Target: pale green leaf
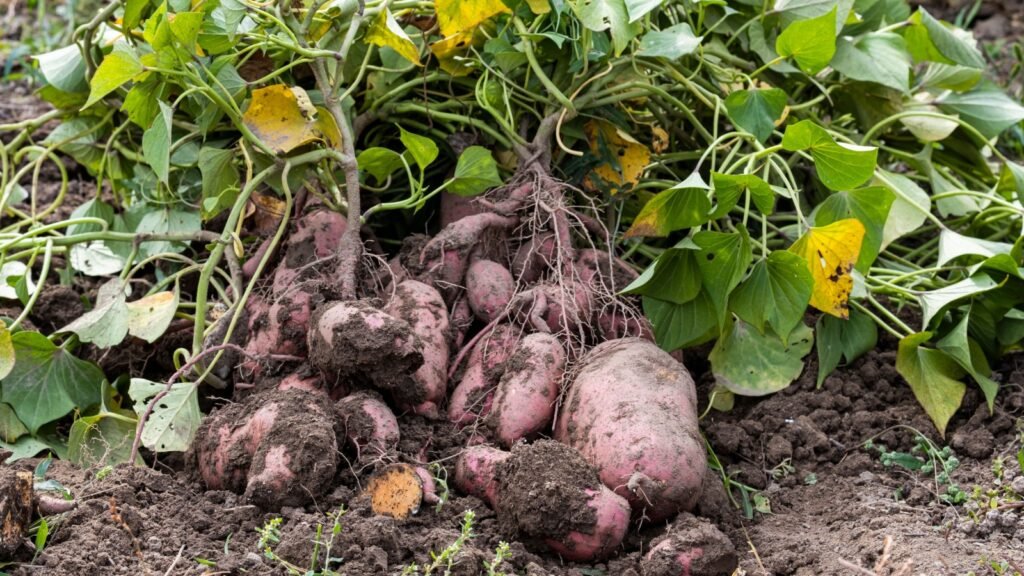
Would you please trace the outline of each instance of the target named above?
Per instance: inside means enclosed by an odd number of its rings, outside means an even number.
[[[1001,285],[986,274],[980,274],[942,288],[921,293],[916,296],[921,306],[922,318],[922,325],[927,328],[935,316],[944,310],[951,304],[997,288]]]
[[[458,160],[451,183],[447,186],[447,191],[453,194],[466,197],[479,195],[491,188],[502,185],[502,181],[498,172],[497,165],[490,151],[482,146],[470,146],[463,151]]]
[[[198,403],[197,386],[192,383],[183,382],[174,384],[170,392],[157,402],[143,430],[142,439],[143,445],[157,452],[184,451],[189,448],[201,421],[201,415]],[[132,378],[129,390],[129,395],[135,403],[133,408],[137,414],[142,415],[152,398],[166,388],[166,384],[153,382],[142,378]]]
[[[128,332],[128,310],[125,303],[125,294],[126,284],[119,278],[112,278],[99,288],[95,307],[59,330],[58,332],[75,332],[81,341],[91,343],[101,348],[108,348],[119,344],[124,338]]]
[[[419,166],[421,170],[425,170],[437,157],[439,153],[438,147],[432,139],[409,132],[399,126],[400,134],[400,140],[404,144],[415,163]]]
[[[144,158],[162,183],[168,186],[171,138],[171,126],[173,111],[167,104],[159,102],[159,111],[152,124],[145,132],[142,139],[142,150]]]
[[[135,52],[126,44],[117,42],[112,52],[105,56],[90,80],[90,92],[89,97],[84,106],[86,108],[94,104],[104,97],[136,77],[143,72],[143,66]]]
[[[675,60],[694,53],[699,46],[703,37],[695,36],[688,23],[681,23],[662,30],[653,30],[644,35],[640,42],[640,47],[638,55],[652,57],[663,57],[671,60]]]
[[[716,343],[709,356],[716,383],[738,395],[747,396],[764,396],[784,389],[799,377],[804,367],[803,359],[813,347],[814,334],[810,328],[802,324],[794,330],[788,345],[777,335],[769,329],[763,334],[742,320],[735,320]]]

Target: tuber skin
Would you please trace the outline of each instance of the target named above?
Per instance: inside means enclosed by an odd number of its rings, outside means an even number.
[[[357,459],[361,459],[365,456],[376,457],[387,453],[396,447],[400,439],[400,429],[395,415],[383,400],[373,391],[359,391],[344,398],[335,403],[334,413],[345,435],[337,441],[339,446],[348,445],[356,450]]]
[[[625,338],[605,342],[595,347],[583,357],[565,395],[554,434],[556,439],[579,450],[588,461],[596,467],[603,483],[629,501],[635,514],[654,522],[666,519],[694,506],[699,495],[706,468],[705,448],[699,432],[694,383],[684,366],[651,342],[636,338]]]
[[[496,328],[476,343],[470,355],[461,379],[451,395],[448,408],[448,417],[450,421],[462,427],[472,424],[489,413],[491,408],[495,389],[503,371],[506,362],[519,342],[520,336],[519,330],[509,325],[498,325]]]
[[[447,394],[447,375],[450,352],[448,343],[449,323],[447,307],[441,294],[431,286],[415,280],[406,280],[397,286],[394,295],[384,310],[390,315],[406,322],[419,341],[423,362],[412,375],[413,385],[407,388],[416,390],[416,395],[406,403],[415,413],[436,419],[440,417],[440,407]]]
[[[527,285],[532,284],[542,279],[551,268],[556,258],[557,248],[553,232],[533,236],[518,248],[512,262],[511,273],[521,283]]]
[[[738,559],[734,545],[715,525],[704,519],[685,513],[678,517],[669,528],[666,534],[652,542],[653,546],[641,561],[642,576],[717,576],[723,574],[732,574],[738,566]]]
[[[468,304],[477,318],[484,322],[490,322],[499,316],[507,308],[515,293],[516,285],[511,273],[507,268],[496,262],[484,259],[479,259],[471,263],[466,273],[465,282]]]
[[[276,510],[284,506],[302,506],[324,495],[329,488],[337,465],[337,445],[334,430],[334,416],[326,397],[300,390],[273,390],[249,396],[243,403],[225,405],[207,416],[200,427],[190,452],[190,459],[199,477],[209,490],[228,490],[243,494],[252,503],[269,510]]]
[[[319,205],[296,220],[295,229],[289,237],[286,244],[287,248],[283,259],[275,271],[272,289],[274,294],[281,295],[292,291],[306,270],[313,270],[312,264],[318,260],[334,256],[346,228],[346,219],[340,214]]]
[[[512,455],[510,453],[487,445],[477,445],[466,448],[458,457],[455,467],[454,486],[462,492],[479,498],[484,501],[492,508],[496,508],[498,489],[496,474],[497,467]]]
[[[406,267],[421,281],[431,284],[440,290],[447,290],[452,287],[462,285],[469,263],[471,253],[487,233],[494,230],[502,232],[513,229],[518,223],[516,216],[504,216],[491,212],[486,212],[465,217],[450,224],[443,229],[423,247],[418,259],[413,262],[406,262]]]
[[[566,356],[561,342],[551,334],[536,333],[523,337],[506,363],[505,371],[498,384],[493,403],[493,408],[488,420],[499,443],[507,448],[522,438],[532,438],[549,426],[553,417],[560,384],[564,371]]]

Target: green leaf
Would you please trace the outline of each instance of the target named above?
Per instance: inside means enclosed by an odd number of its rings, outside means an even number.
[[[133,30],[140,25],[143,19],[143,15],[150,6],[150,0],[125,0],[125,6],[123,18],[123,26],[124,30]]]
[[[184,451],[190,446],[200,423],[201,415],[198,403],[197,386],[193,383],[177,383],[172,386],[171,391],[160,400],[153,410],[143,431],[142,438],[143,445],[157,452]],[[129,395],[135,403],[134,411],[141,416],[145,411],[149,400],[166,388],[166,384],[153,382],[142,378],[132,378],[129,390]]]
[[[804,366],[803,357],[807,355],[813,346],[814,334],[810,328],[802,324],[793,332],[791,342],[788,346],[776,334],[769,330],[762,333],[741,320],[736,320],[727,327],[725,332],[716,343],[709,356],[716,383],[738,395],[747,396],[764,396],[786,388],[801,374]]]
[[[38,63],[40,72],[48,83],[63,92],[72,93],[83,91],[88,87],[85,76],[86,66],[81,54],[81,48],[76,44],[72,44],[66,47],[38,55],[34,57]]]
[[[810,151],[820,180],[831,190],[847,190],[855,188],[868,181],[872,176],[877,164],[878,148],[836,142],[825,129],[810,120],[805,120],[788,126],[782,141],[783,148],[788,151]]]
[[[992,372],[987,359],[980,346],[972,339],[968,335],[969,320],[971,316],[970,312],[965,314],[952,330],[936,343],[936,347],[955,360],[978,384],[986,399],[990,413],[993,411],[995,399],[999,389],[999,383],[991,379]]]
[[[710,216],[711,219],[718,219],[727,215],[735,206],[744,192],[749,192],[755,206],[762,214],[767,216],[772,214],[774,209],[775,194],[770,185],[756,175],[750,174],[724,174],[713,172],[712,177],[713,186],[718,204]]]
[[[159,112],[150,128],[145,131],[142,140],[142,149],[144,158],[162,183],[168,186],[171,138],[171,124],[173,111],[166,103],[158,102]]]
[[[190,234],[201,230],[201,217],[198,211],[186,210],[175,208],[158,208],[154,206],[147,209],[139,222],[136,232],[141,233],[164,234]],[[187,244],[180,242],[155,241],[143,243],[140,248],[140,257],[148,257],[163,252],[172,252],[179,253],[185,250]]]
[[[13,408],[8,404],[4,403],[0,403],[0,438],[4,442],[9,443],[13,443],[23,436],[29,433],[29,431],[17,416]]]
[[[626,9],[629,16],[629,22],[632,23],[637,21],[647,14],[660,6],[663,0],[625,0]]]
[[[834,6],[830,11],[818,17],[797,21],[787,27],[778,37],[775,44],[776,52],[782,57],[794,59],[801,70],[810,75],[816,74],[829,65],[836,51],[836,14],[837,10]]]
[[[915,396],[932,420],[939,432],[944,438],[946,426],[961,404],[966,388],[959,380],[965,373],[955,360],[942,351],[924,348],[920,346],[932,337],[931,332],[920,332],[901,339],[897,354],[896,366],[897,370],[909,384]]]
[[[202,25],[204,16],[203,12],[179,12],[169,16],[169,24],[172,34],[181,46],[191,54],[196,54],[196,50],[199,32]]]
[[[125,43],[117,43],[110,54],[106,55],[96,70],[90,81],[90,95],[83,108],[87,108],[126,83],[132,80],[144,71],[143,66],[135,52]]]
[[[806,262],[798,255],[785,251],[775,251],[755,265],[750,275],[734,292],[731,301],[731,308],[739,317],[762,333],[767,333],[766,325],[770,325],[783,341],[787,341],[789,334],[800,324],[811,297],[814,281]]]
[[[937,102],[943,109],[956,114],[988,138],[994,138],[1010,127],[1024,120],[1024,109],[1017,100],[1013,99],[996,86],[987,83],[967,93],[950,92],[938,97]]]
[[[42,425],[65,416],[76,407],[83,408],[93,404],[98,400],[103,374],[95,365],[78,359],[66,350],[56,346],[39,332],[22,331],[12,335],[16,359],[14,368],[2,383],[2,400],[12,406],[21,420],[34,435]]]
[[[865,235],[855,268],[865,273],[879,254],[883,238],[885,224],[895,196],[891,191],[882,187],[870,187],[847,192],[837,192],[829,196],[816,210],[815,226],[825,226],[834,222],[852,217],[857,219],[865,226]]]
[[[639,277],[623,290],[623,293],[647,296],[676,304],[683,304],[695,298],[701,290],[701,276],[694,250],[676,247],[668,249],[657,258]]]
[[[915,231],[924,223],[931,210],[931,200],[927,193],[923,190],[912,180],[903,175],[892,173],[879,169],[876,173],[877,183],[883,185],[895,195],[883,231],[883,237],[880,249],[884,249],[898,238]]]
[[[688,23],[680,23],[665,29],[651,31],[644,35],[640,42],[640,47],[637,54],[641,56],[654,57],[661,57],[673,60],[692,54],[697,50],[703,37],[695,36]]]
[[[711,339],[716,333],[716,318],[714,307],[705,291],[701,291],[697,297],[684,304],[675,304],[649,297],[643,297],[643,307],[645,315],[651,322],[656,341],[663,350],[671,351],[699,344]]]
[[[738,232],[726,233],[711,231],[699,231],[693,238],[693,242],[702,249],[697,255],[697,263],[700,269],[700,274],[707,293],[717,313],[718,324],[721,328],[725,322],[730,294],[738,286],[749,266],[752,258],[751,244],[744,230],[742,234]]]
[[[841,319],[826,313],[819,317],[816,326],[818,364],[817,387],[820,388],[824,381],[835,369],[843,357],[848,364],[874,348],[877,343],[877,326],[871,318],[855,309],[851,309],[849,319]]]
[[[456,195],[465,197],[479,195],[491,188],[502,185],[502,181],[498,172],[496,163],[490,151],[482,146],[470,146],[463,151],[458,160],[451,183],[447,186],[447,191]]]
[[[439,151],[437,145],[432,139],[409,132],[399,126],[401,136],[400,137],[401,141],[406,147],[415,162],[424,171],[437,158]]]
[[[908,92],[911,61],[904,41],[901,36],[891,33],[871,33],[856,39],[840,38],[837,43],[835,55],[831,63],[833,68],[851,79],[881,84],[904,93]]]
[[[855,3],[854,0],[776,0],[771,12],[780,13],[782,25],[787,26],[797,21],[818,17],[828,13],[835,9],[835,21],[837,30],[842,29]]]
[[[82,468],[95,468],[129,462],[136,429],[135,415],[129,411],[119,410],[114,413],[106,412],[91,416],[78,418],[72,425],[68,437],[68,460]]]
[[[91,343],[101,348],[108,348],[119,344],[124,338],[128,332],[128,310],[125,303],[125,294],[126,284],[119,278],[112,278],[99,288],[95,307],[57,331],[60,332],[75,332],[81,341]]]
[[[174,291],[165,291],[152,294],[135,301],[127,303],[127,323],[128,331],[131,335],[151,343],[157,340],[166,331],[173,319],[178,307],[179,301],[178,287],[176,285]]]
[[[154,120],[161,111],[160,105],[162,104],[160,97],[164,87],[162,79],[157,75],[152,75],[144,80],[134,84],[128,92],[121,108],[128,116],[129,120],[144,129],[148,128],[153,125]]]
[[[932,319],[952,303],[998,288],[1001,285],[986,274],[980,274],[942,288],[918,294],[917,298],[921,306],[922,318],[922,324],[925,328],[931,323]]]
[[[911,25],[905,28],[904,35],[911,55],[918,61],[931,61],[949,64],[958,64],[972,68],[981,69],[985,68],[985,60],[976,46],[971,33],[948,25],[934,18],[924,8],[920,8],[910,19]]]
[[[787,96],[785,92],[776,88],[769,89],[741,90],[730,93],[725,102],[727,113],[731,121],[740,128],[752,134],[762,143],[766,142],[774,130],[776,122],[781,119],[787,105]]]
[[[18,460],[35,457],[44,451],[52,451],[52,447],[48,444],[31,436],[24,436],[14,443],[0,442],[0,448],[8,450],[12,452],[11,456],[6,460],[5,464],[10,464]]]
[[[966,255],[979,256],[987,258],[1002,254],[1011,254],[1013,250],[1013,245],[1006,243],[987,240],[966,236],[949,229],[943,229],[940,233],[939,238],[938,257],[937,266],[944,266],[953,259]]]
[[[641,236],[663,237],[674,231],[701,225],[710,218],[711,202],[707,195],[708,185],[695,173],[679,184],[659,193],[646,203],[625,235],[626,238]]]
[[[230,149],[225,150],[204,146],[199,151],[197,164],[202,178],[202,217],[207,220],[211,219],[224,210],[234,205],[240,190],[240,177],[234,161],[236,155],[234,150]]]
[[[398,153],[392,150],[381,147],[372,147],[360,152],[357,157],[357,163],[361,171],[367,172],[373,176],[379,184],[385,182],[390,175],[403,166],[402,156]]]
[[[572,4],[580,21],[587,29],[597,32],[610,30],[615,57],[621,55],[628,45],[630,41],[638,35],[643,28],[640,22],[631,23],[624,0],[588,0]]]

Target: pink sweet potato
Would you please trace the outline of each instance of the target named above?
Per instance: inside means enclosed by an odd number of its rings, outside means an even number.
[[[417,413],[434,418],[439,417],[439,408],[446,396],[447,388],[447,374],[450,351],[447,339],[449,330],[449,319],[446,305],[440,293],[429,285],[413,280],[406,280],[397,286],[393,297],[386,307],[386,311],[394,317],[406,321],[421,344],[423,363],[412,375],[413,387],[422,391],[422,398],[407,405]]]
[[[405,259],[403,263],[417,278],[442,290],[461,285],[470,261],[470,254],[490,231],[502,233],[513,228],[518,222],[518,218],[486,212],[465,217],[448,225],[423,246],[419,254]]]
[[[547,233],[539,235],[532,236],[518,248],[512,262],[512,274],[520,282],[524,284],[531,284],[540,280],[553,265],[555,260],[556,245],[554,233]]]
[[[507,268],[496,262],[484,259],[479,259],[470,264],[466,274],[465,281],[466,291],[469,305],[477,318],[484,322],[489,322],[505,311],[515,292],[516,285],[511,273]]]
[[[275,271],[272,290],[276,294],[288,293],[307,270],[311,272],[314,268],[311,264],[318,260],[330,257],[336,254],[342,236],[346,228],[346,221],[343,215],[325,208],[321,204],[296,220],[294,232],[289,236],[284,257]]]
[[[428,399],[426,391],[409,385],[409,375],[423,365],[423,345],[408,323],[390,315],[366,301],[338,301],[324,304],[314,312],[308,335],[310,363],[322,372],[327,383],[349,380],[365,383],[388,392],[397,402],[415,405]]]
[[[549,334],[535,333],[524,337],[517,346],[505,366],[505,371],[498,384],[493,403],[493,408],[488,420],[499,443],[507,447],[524,438],[531,438],[549,426],[553,417],[560,384],[563,374],[566,358],[564,349],[557,338]]]
[[[636,279],[639,275],[629,264],[605,251],[593,249],[584,249],[577,252],[575,261],[573,265],[580,281],[593,286],[600,284],[610,293],[618,293]]]
[[[542,440],[533,444],[516,446],[511,456],[500,462],[496,469],[496,509],[499,525],[529,543],[542,542],[565,559],[575,561],[590,561],[608,556],[620,546],[629,524],[630,508],[625,499],[603,486],[595,471],[577,451],[553,441]]]
[[[520,337],[520,331],[509,325],[499,325],[477,343],[470,354],[461,379],[451,395],[448,407],[448,416],[450,421],[460,426],[467,426],[489,413],[492,404],[494,391],[504,368],[505,363],[515,348]]]
[[[699,432],[694,383],[685,367],[651,342],[636,337],[606,341],[584,355],[563,401],[555,429],[555,438],[579,450],[588,461],[596,467],[603,483],[630,501],[635,513],[653,521],[663,520],[693,507],[699,495],[706,467],[705,449]]]
[[[441,193],[440,208],[440,218],[442,226],[446,226],[466,217],[475,215],[486,211],[486,208],[479,203],[475,198],[456,195],[444,191]]]
[[[337,464],[337,445],[333,427],[334,421],[325,396],[300,390],[274,390],[249,396],[243,403],[230,404],[217,410],[204,419],[192,448],[190,461],[207,488],[213,490],[229,490],[244,494],[252,503],[267,509],[278,509],[282,506],[300,506],[322,496],[330,486]]]
[[[677,518],[663,537],[652,542],[653,546],[641,562],[642,576],[715,576],[733,573],[738,565],[738,558],[734,545],[715,525],[705,519],[684,513]]]
[[[305,356],[307,351],[305,337],[309,325],[311,296],[308,292],[297,290],[289,294],[283,295],[269,303],[255,296],[250,297],[246,305],[248,316],[248,337],[245,347],[248,354],[242,364],[245,372],[258,377],[262,371],[259,361],[273,355]]]
[[[454,486],[464,493],[480,498],[493,508],[496,504],[498,487],[496,473],[498,465],[510,457],[511,453],[488,446],[479,445],[469,447],[459,455],[455,465]]]
[[[348,444],[356,450],[357,458],[364,456],[377,457],[386,453],[397,445],[400,439],[400,431],[397,419],[391,410],[377,394],[370,391],[362,391],[351,394],[335,403],[335,415],[344,433],[344,444]],[[343,445],[342,439],[339,439],[338,445]]]

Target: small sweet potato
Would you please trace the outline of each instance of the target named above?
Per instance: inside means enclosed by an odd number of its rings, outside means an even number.
[[[419,414],[434,418],[439,417],[439,408],[446,396],[448,363],[450,352],[448,344],[449,321],[447,307],[440,293],[429,285],[413,280],[406,280],[397,286],[394,295],[385,310],[394,317],[405,321],[420,342],[423,364],[412,374],[413,388],[418,389],[416,400],[407,405]]]
[[[584,249],[577,252],[575,261],[573,265],[580,281],[592,286],[600,284],[610,293],[614,294],[622,290],[640,275],[629,264],[608,252],[594,249]]]
[[[643,576],[715,576],[734,573],[739,561],[734,545],[715,525],[702,518],[698,518],[685,512],[677,518],[663,537],[652,542],[653,546],[640,563]]]
[[[492,404],[494,392],[507,360],[515,348],[520,337],[520,331],[509,325],[499,325],[477,343],[470,354],[461,379],[449,398],[448,415],[450,421],[460,426],[467,426],[489,413]]]
[[[588,461],[596,467],[604,484],[629,500],[636,514],[642,514],[651,521],[663,520],[693,507],[700,493],[706,466],[705,448],[699,432],[694,383],[684,366],[651,342],[636,337],[606,341],[595,347],[583,357],[577,368],[577,372],[564,397],[555,431],[555,438],[579,450]]]
[[[464,493],[480,498],[493,508],[496,504],[498,487],[496,475],[497,467],[509,457],[512,453],[488,446],[478,445],[469,447],[461,453],[456,461],[454,480],[454,486]]]
[[[285,255],[275,271],[272,290],[276,294],[284,294],[289,292],[308,270],[312,272],[315,267],[309,266],[317,260],[331,257],[337,252],[340,241],[346,229],[346,221],[343,215],[319,205],[300,217],[295,224],[295,228],[287,240]]]
[[[539,235],[532,236],[518,248],[512,262],[511,273],[521,284],[532,284],[542,279],[549,269],[554,265],[556,252],[555,236],[551,232]]]
[[[404,261],[405,266],[420,280],[433,285],[441,290],[462,285],[470,260],[470,254],[490,231],[504,232],[515,227],[519,218],[487,212],[465,217],[448,225],[424,245],[418,256]]]
[[[415,405],[427,399],[426,391],[408,386],[409,376],[423,365],[423,345],[408,323],[390,315],[366,301],[338,301],[325,304],[315,311],[308,334],[309,361],[324,374],[324,379],[328,383],[350,379],[365,383],[388,392],[399,402]]]
[[[492,428],[499,443],[507,447],[524,438],[531,438],[549,426],[553,416],[566,358],[564,348],[558,339],[550,334],[536,333],[523,337],[505,365],[505,370],[498,384],[488,422]]]
[[[370,391],[359,391],[344,398],[335,403],[335,414],[345,437],[338,439],[339,446],[347,444],[356,449],[357,459],[367,454],[376,457],[386,453],[397,445],[400,439],[400,429],[395,415],[387,405],[377,394]]]
[[[246,304],[248,319],[248,338],[245,345],[247,356],[242,364],[245,372],[258,377],[263,372],[259,360],[264,359],[271,355],[306,356],[307,350],[304,336],[309,329],[311,296],[308,292],[297,290],[289,294],[283,295],[268,303],[253,294]]]
[[[229,490],[243,494],[253,503],[266,509],[278,509],[282,506],[302,506],[322,496],[330,486],[337,464],[337,447],[333,424],[334,418],[325,396],[294,389],[269,391],[252,395],[243,402],[224,406],[205,418],[197,433],[190,458],[200,479],[210,490]]]
[[[465,282],[467,296],[469,305],[477,318],[484,322],[489,322],[493,320],[506,309],[515,292],[516,285],[511,273],[506,267],[494,261],[483,259],[479,259],[471,263],[466,273]]]

